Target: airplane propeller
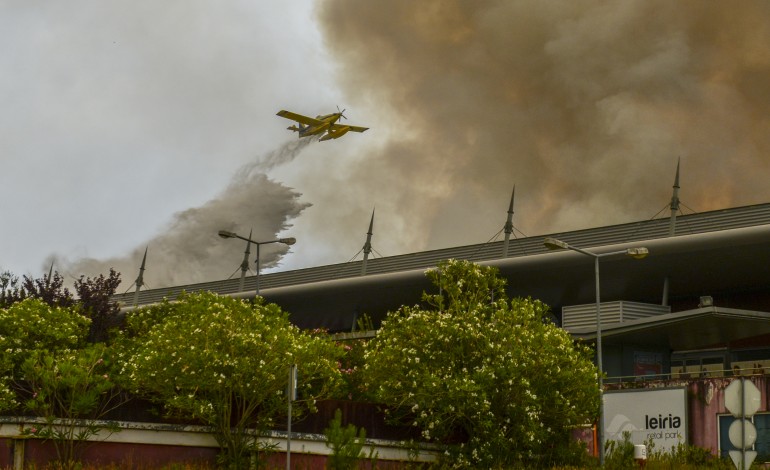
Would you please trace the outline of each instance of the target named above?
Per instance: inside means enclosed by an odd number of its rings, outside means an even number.
[[[344,109],[340,111],[339,106],[337,106],[338,112],[339,116],[340,114],[340,118],[348,119],[347,118],[344,114],[345,109]]]

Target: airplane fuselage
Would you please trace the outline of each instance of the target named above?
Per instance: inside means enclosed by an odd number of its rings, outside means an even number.
[[[318,135],[320,141],[325,141],[339,138],[351,131],[360,132],[365,132],[368,128],[359,126],[345,125],[337,123],[343,116],[344,110],[337,113],[333,113],[324,115],[319,115],[314,118],[312,118],[281,109],[276,115],[295,121],[296,125],[289,126],[287,129],[297,133],[300,138]]]
[[[298,129],[299,137],[305,137],[325,133],[329,133],[332,126],[339,120],[341,113],[332,113],[334,114],[320,115],[315,118],[324,123],[312,126],[303,126],[299,124],[300,128]],[[325,135],[321,140],[328,140]]]

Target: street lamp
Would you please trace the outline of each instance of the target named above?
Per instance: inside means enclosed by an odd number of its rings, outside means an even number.
[[[250,244],[255,244],[257,248],[256,255],[256,289],[255,296],[258,296],[260,292],[259,282],[260,270],[260,246],[265,244],[278,243],[282,243],[289,246],[296,243],[296,239],[292,237],[260,242],[255,241],[248,237],[243,237],[233,232],[221,230],[217,233],[222,238],[237,238],[249,242],[247,245],[246,256],[247,258]],[[246,258],[243,265],[242,263],[242,279],[245,272],[244,267],[247,263]],[[241,291],[242,289],[242,282],[241,284]]]
[[[640,247],[630,248],[623,250],[604,253],[595,253],[570,245],[563,241],[550,237],[544,238],[544,244],[546,248],[554,250],[559,249],[568,249],[594,258],[595,282],[596,314],[596,346],[598,377],[598,383],[600,394],[600,404],[598,422],[598,444],[599,450],[600,466],[604,466],[604,436],[603,413],[603,381],[602,348],[601,313],[600,296],[600,282],[599,259],[604,257],[620,255],[626,255],[636,259],[644,259],[649,253],[648,249],[644,247]]]

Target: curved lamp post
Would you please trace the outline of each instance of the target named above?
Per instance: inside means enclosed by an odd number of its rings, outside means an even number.
[[[256,288],[255,297],[260,294],[259,280],[260,272],[260,246],[265,244],[280,243],[291,246],[296,243],[296,239],[292,237],[286,238],[282,238],[274,240],[258,242],[253,240],[249,237],[244,237],[232,232],[224,230],[219,230],[218,235],[223,238],[237,238],[248,242],[246,252],[246,257],[248,257],[250,244],[254,244],[257,248],[256,253]],[[243,287],[243,278],[245,274],[245,268],[247,261],[245,258],[242,268],[241,291]]]
[[[597,430],[600,466],[604,466],[604,436],[603,413],[603,381],[602,348],[601,313],[600,296],[600,279],[599,262],[600,258],[612,256],[623,255],[629,256],[635,259],[644,259],[649,253],[648,249],[644,247],[640,247],[630,248],[623,250],[604,253],[594,253],[571,245],[555,238],[548,237],[544,239],[544,244],[546,248],[554,250],[561,249],[568,249],[594,258],[595,282],[596,316],[596,346],[598,377],[598,383],[600,394],[600,403]]]

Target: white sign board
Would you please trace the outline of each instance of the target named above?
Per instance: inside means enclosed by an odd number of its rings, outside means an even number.
[[[761,404],[761,395],[760,390],[749,380],[741,379],[737,379],[732,381],[726,389],[724,394],[725,400],[725,406],[732,414],[735,418],[749,417],[753,416],[759,409]]]
[[[738,470],[749,469],[751,466],[757,455],[757,451],[749,451],[743,452],[734,450],[730,450],[729,453],[731,459]]]
[[[687,444],[687,414],[686,389],[681,388],[673,389],[653,389],[607,392],[603,395],[604,409],[603,417],[604,421],[605,441],[613,440],[622,441],[624,432],[630,432],[632,444],[643,444],[650,439],[654,444],[656,450],[667,451],[681,443]]]
[[[756,441],[757,435],[757,431],[755,425],[749,421],[740,419],[736,419],[730,426],[728,430],[728,435],[731,443],[739,449],[750,449]]]
[[[761,403],[761,392],[749,379],[741,378],[732,381],[725,391],[725,406],[737,419],[731,425],[728,432],[730,441],[734,446],[742,450],[734,451],[729,451],[730,457],[738,470],[749,469],[758,452],[750,450],[756,441],[757,433],[754,424],[747,420],[759,410]]]

